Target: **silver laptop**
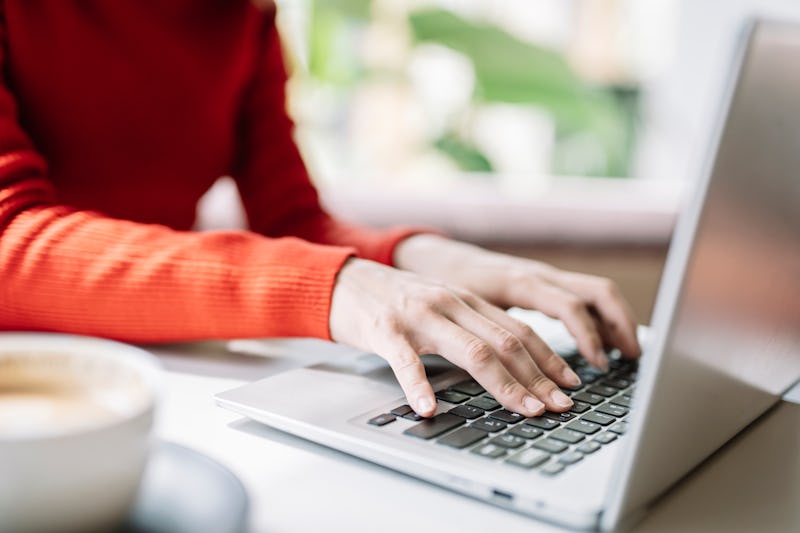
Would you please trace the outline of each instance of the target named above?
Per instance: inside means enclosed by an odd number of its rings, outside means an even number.
[[[585,382],[569,392],[576,404],[570,412],[527,419],[505,410],[466,374],[437,357],[427,357],[426,368],[439,400],[436,417],[421,420],[409,409],[388,365],[374,355],[353,356],[351,360],[293,370],[219,394],[217,404],[276,428],[505,508],[571,527],[589,529],[613,529],[633,523],[653,500],[775,404],[800,376],[800,25],[764,21],[749,24],[735,57],[733,72],[707,166],[698,180],[696,197],[681,216],[670,251],[645,352],[638,364],[613,357],[608,375],[590,369],[576,354],[563,354]]]

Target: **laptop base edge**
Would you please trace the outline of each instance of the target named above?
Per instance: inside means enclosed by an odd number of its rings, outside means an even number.
[[[366,461],[435,485],[493,506],[561,527],[584,531],[595,531],[599,529],[601,512],[583,513],[570,509],[557,508],[551,504],[510,495],[495,487],[477,483],[475,481],[454,477],[451,473],[433,468],[428,464],[423,468],[412,471],[408,467],[410,458],[397,456],[396,450],[383,453],[371,443],[363,443],[358,439],[333,431],[255,409],[217,396],[215,400],[217,405],[275,429]]]

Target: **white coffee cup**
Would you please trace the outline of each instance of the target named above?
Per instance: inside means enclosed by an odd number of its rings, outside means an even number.
[[[159,365],[155,358],[141,349],[108,340],[60,334],[0,333],[0,531],[99,531],[111,529],[123,521],[135,498],[145,465],[159,389]]]

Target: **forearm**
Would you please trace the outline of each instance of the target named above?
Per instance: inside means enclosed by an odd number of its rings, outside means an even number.
[[[0,275],[4,281],[0,297],[0,329],[53,330],[109,337],[138,342],[154,342],[261,336],[311,336],[327,338],[330,298],[337,271],[352,251],[344,248],[323,247],[294,239],[269,239],[247,232],[224,232],[204,233],[178,232],[162,226],[141,224],[53,206],[28,209],[14,217],[0,234]]]
[[[298,236],[311,242],[335,246],[346,246],[354,248],[359,257],[377,262],[386,265],[394,265],[394,261],[396,247],[413,236],[421,233],[426,230],[409,226],[398,226],[381,229],[376,229],[342,220],[325,212],[321,207],[317,207],[318,211],[314,214],[296,222],[290,227],[284,228],[286,233]]]

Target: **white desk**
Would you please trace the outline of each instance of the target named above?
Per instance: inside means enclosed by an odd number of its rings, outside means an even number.
[[[231,354],[222,342],[147,348],[161,359],[167,370],[165,393],[156,424],[156,436],[192,447],[228,466],[246,485],[251,501],[251,530],[257,532],[370,532],[470,532],[563,531],[558,528],[485,504],[244,419],[215,405],[211,396],[217,392],[294,367],[341,355],[342,348],[315,341],[273,341],[263,345],[261,357]],[[662,498],[635,531],[649,532],[696,531],[800,531],[800,421],[800,405],[784,402]]]

